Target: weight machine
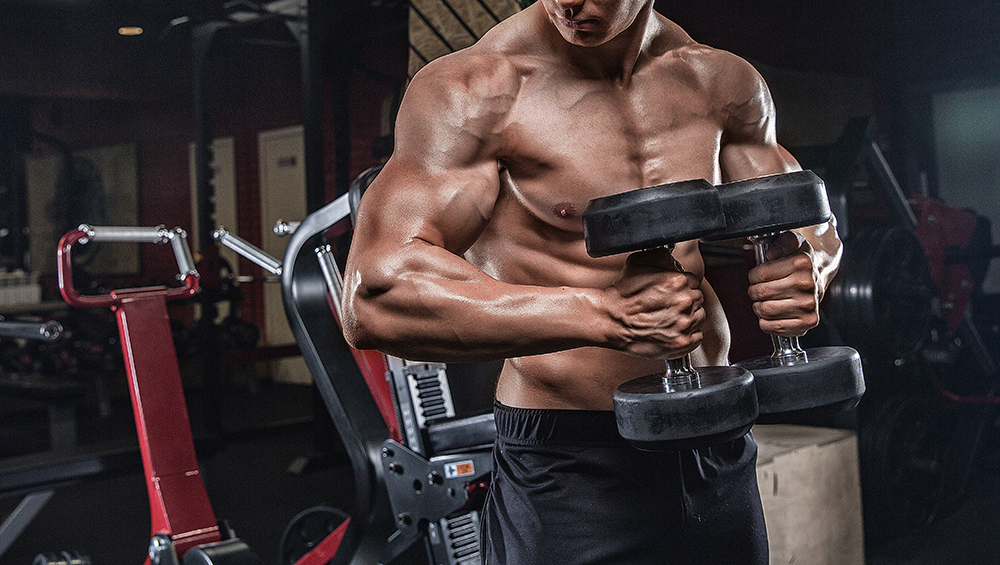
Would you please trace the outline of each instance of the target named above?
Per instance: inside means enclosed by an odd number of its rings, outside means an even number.
[[[352,215],[361,194],[378,171],[371,168],[352,183],[350,191],[295,225],[281,224],[275,230],[292,234],[282,262],[222,228],[215,232],[215,238],[281,278],[283,298],[290,325],[351,462],[355,478],[355,511],[333,530],[314,537],[296,537],[294,523],[335,515],[329,508],[305,512],[291,524],[281,546],[283,565],[294,563],[391,563],[416,544],[423,543],[430,563],[455,565],[479,562],[479,515],[492,466],[491,449],[496,434],[492,411],[494,380],[501,366],[500,362],[459,364],[415,363],[374,352],[354,350],[345,343],[339,323],[341,273],[335,257],[337,249],[326,240],[332,227]],[[461,387],[451,387],[450,380],[463,383]]]
[[[990,259],[1000,254],[990,240],[989,221],[971,211],[957,209],[922,195],[906,195],[875,139],[875,123],[866,117],[852,121],[836,144],[808,149],[799,156],[804,165],[825,168],[832,199],[836,202],[846,247],[840,269],[823,302],[824,318],[840,339],[862,352],[871,394],[859,405],[858,426],[867,543],[872,548],[902,533],[915,530],[959,507],[983,449],[991,414],[1000,403],[1000,377],[996,360],[972,315]]]

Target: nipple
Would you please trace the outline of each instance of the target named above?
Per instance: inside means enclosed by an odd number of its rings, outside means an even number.
[[[579,215],[575,206],[569,202],[562,202],[554,205],[553,204],[552,211],[555,216],[564,219],[569,219],[577,217]]]

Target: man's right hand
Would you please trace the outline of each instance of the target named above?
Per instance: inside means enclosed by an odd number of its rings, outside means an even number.
[[[696,349],[703,339],[701,325],[706,318],[703,293],[699,289],[702,279],[693,273],[685,272],[666,249],[654,249],[631,254],[617,280],[605,292],[609,295],[611,315],[621,327],[620,343],[615,346],[627,354],[650,359],[676,359]]]

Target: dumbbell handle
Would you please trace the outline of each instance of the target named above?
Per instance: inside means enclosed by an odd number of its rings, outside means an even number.
[[[800,347],[798,337],[792,336],[783,336],[772,334],[771,337],[774,349],[771,358],[783,363],[798,362],[804,362],[808,360],[806,351]],[[748,237],[754,246],[757,266],[767,262],[767,252],[770,246],[781,233],[774,233]]]
[[[686,354],[681,357],[673,359],[669,359],[665,361],[666,370],[664,376],[665,383],[669,389],[682,390],[697,386],[700,380],[698,372],[694,369],[690,359],[690,355]],[[672,254],[675,244],[669,244],[662,247],[668,252],[672,264],[676,266],[678,271],[683,273],[683,267],[673,258]]]

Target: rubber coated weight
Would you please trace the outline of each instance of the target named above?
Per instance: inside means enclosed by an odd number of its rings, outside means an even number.
[[[697,179],[644,188],[591,200],[582,217],[584,233],[588,254],[599,257],[660,247],[688,240],[698,239],[723,229],[725,223],[718,191],[708,182],[702,179]]]
[[[802,350],[796,337],[772,336],[775,352],[769,357],[762,357],[736,363],[754,374],[760,412],[758,422],[767,423],[805,421],[827,416],[857,405],[866,390],[859,353],[850,347],[830,347]],[[766,261],[767,246],[775,234],[791,229],[827,222],[831,216],[828,199],[823,181],[811,171],[799,171],[722,184],[718,186],[727,224],[724,230],[712,235],[711,239],[749,237],[756,246],[758,265]]]
[[[767,424],[799,422],[823,418],[854,407],[858,404],[865,391],[861,359],[857,351],[848,347],[818,347],[805,350],[806,361],[797,360],[787,361],[772,357],[760,357],[735,364],[753,373],[760,409],[759,423]]]
[[[348,514],[337,508],[322,506],[317,506],[302,511],[289,522],[280,540],[279,553],[281,565],[293,565],[318,545],[344,522],[350,518]]]
[[[711,240],[742,238],[780,232],[801,227],[820,224],[828,221],[832,215],[824,182],[810,170],[761,177],[718,185],[718,189],[726,222],[725,229],[705,237]]]
[[[666,360],[666,372],[646,376],[623,383],[614,392],[613,398],[619,433],[638,449],[659,451],[706,447],[738,438],[747,432],[759,413],[751,372],[736,367],[691,368],[689,355],[676,359]],[[677,242],[697,239],[726,227],[718,192],[709,182],[699,179],[651,187],[592,200],[583,215],[584,232],[588,253],[595,257],[662,247],[670,251]]]
[[[620,434],[634,446],[646,451],[667,451],[705,447],[739,438],[748,432],[758,413],[754,383],[755,375],[736,367],[703,367],[698,369],[699,386],[673,387],[661,372],[628,381],[617,388],[613,396],[616,418]]]

